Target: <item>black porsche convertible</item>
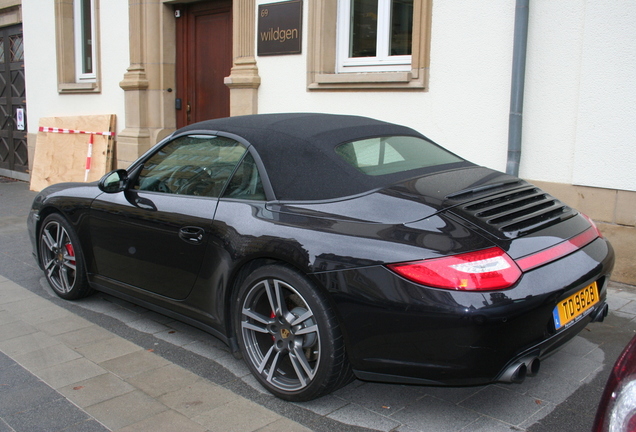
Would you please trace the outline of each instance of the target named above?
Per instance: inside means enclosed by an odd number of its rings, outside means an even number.
[[[36,196],[27,220],[35,256],[53,290],[63,299],[78,299],[98,290],[117,296],[201,328],[225,342],[237,356],[242,356],[257,380],[277,397],[297,401],[309,400],[331,392],[353,379],[432,385],[471,385],[495,382],[520,382],[539,371],[541,360],[594,321],[602,320],[607,315],[606,288],[614,262],[613,249],[588,218],[524,180],[476,165],[442,148],[411,128],[357,116],[297,113],[245,116],[206,121],[182,128],[156,145],[125,170],[112,171],[98,183],[69,183],[50,186]]]

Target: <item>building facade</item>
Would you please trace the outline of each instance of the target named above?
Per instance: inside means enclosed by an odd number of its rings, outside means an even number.
[[[150,147],[179,126],[212,117],[258,113],[305,111],[363,115],[411,126],[449,149],[478,164],[505,171],[509,160],[509,128],[511,115],[511,79],[513,72],[517,8],[525,2],[498,0],[483,2],[428,0],[224,0],[200,1],[140,0],[28,0],[19,9],[19,2],[0,1],[0,21],[17,7],[24,30],[24,66],[28,107],[26,112],[29,154],[33,154],[40,117],[116,114],[117,120],[117,165],[124,168]],[[636,58],[634,54],[636,3],[617,0],[529,0],[527,30],[519,175],[593,217],[618,251],[618,264],[613,278],[619,281],[636,284],[636,196],[635,105]]]

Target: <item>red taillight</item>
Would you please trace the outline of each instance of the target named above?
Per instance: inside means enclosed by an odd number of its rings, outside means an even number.
[[[434,287],[459,290],[495,290],[509,288],[518,281],[522,273],[549,263],[566,256],[584,247],[602,235],[592,220],[583,215],[592,226],[581,233],[569,239],[541,251],[519,258],[514,261],[502,249],[495,247],[479,251],[433,259],[386,265],[389,269],[414,282],[425,285]]]
[[[445,257],[406,263],[390,264],[388,268],[411,281],[421,284],[434,287],[459,290],[495,290],[509,288],[517,282],[521,275],[521,271],[511,258],[501,249],[497,247],[488,249]]]

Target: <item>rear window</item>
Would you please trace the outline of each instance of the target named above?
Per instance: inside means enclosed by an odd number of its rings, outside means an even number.
[[[407,136],[390,136],[388,137],[378,137],[355,141],[339,145],[335,150],[344,160],[365,174],[374,176],[397,173],[416,169],[460,162],[464,160],[435,144],[422,138]]]

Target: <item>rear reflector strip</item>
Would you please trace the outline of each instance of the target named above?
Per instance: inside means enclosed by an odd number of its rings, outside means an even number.
[[[583,232],[572,238],[547,249],[541,251],[515,260],[522,271],[527,271],[538,267],[570,254],[587,245],[599,237],[598,233],[592,226]]]

